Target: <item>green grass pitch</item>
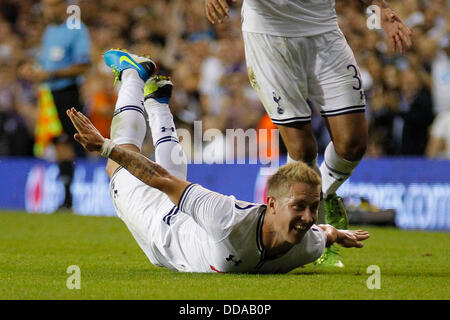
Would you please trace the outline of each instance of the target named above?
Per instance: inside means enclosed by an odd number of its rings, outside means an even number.
[[[0,212],[0,299],[153,299],[176,300],[180,299],[207,300],[267,299],[282,300],[313,299],[450,299],[449,245],[450,233],[403,231],[393,228],[368,227],[372,237],[367,240],[363,249],[342,249],[345,269],[323,269],[309,265],[283,275],[267,275],[197,274],[181,273],[154,266],[149,262],[134,240],[124,224],[117,218],[99,217],[86,217],[69,214],[42,215],[6,212]],[[69,265],[79,265],[81,272],[81,290],[69,290],[66,286]],[[366,283],[369,275],[366,268],[371,265],[379,265],[381,274],[381,289],[368,290]]]

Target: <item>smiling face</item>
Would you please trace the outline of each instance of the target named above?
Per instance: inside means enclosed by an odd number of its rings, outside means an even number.
[[[274,229],[285,242],[293,245],[301,242],[306,233],[317,220],[319,203],[320,203],[320,193],[321,189],[320,185],[312,185],[304,183],[295,183],[290,186],[289,191],[286,195],[277,199],[272,197],[268,202],[273,202],[274,220]]]
[[[320,175],[304,163],[299,161],[289,163],[281,167],[268,179],[267,188],[267,208],[264,220],[263,229],[263,243],[267,248],[273,252],[281,252],[296,244],[300,243],[306,233],[317,220],[319,201],[320,203],[321,181]]]

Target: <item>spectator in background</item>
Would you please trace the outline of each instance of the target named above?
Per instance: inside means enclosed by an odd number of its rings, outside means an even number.
[[[405,155],[424,155],[428,139],[428,129],[434,118],[432,101],[429,89],[424,85],[418,73],[413,70],[408,70],[401,75],[401,91],[399,108],[394,123],[394,138],[399,148],[400,154]]]
[[[450,46],[449,42],[450,34],[440,40],[440,49],[436,53],[431,67],[432,87],[433,100],[436,113],[450,110]]]
[[[81,17],[92,37],[92,65],[82,86],[83,97],[87,104],[86,113],[107,133],[109,124],[108,105],[114,106],[116,94],[110,85],[111,72],[104,64],[100,54],[112,47],[128,47],[135,52],[149,54],[160,64],[159,69],[164,75],[170,73],[175,84],[171,106],[177,127],[192,131],[194,120],[205,120],[204,128],[214,126],[225,134],[225,129],[245,126],[256,127],[261,118],[253,123],[263,109],[247,90],[248,83],[242,51],[240,1],[230,10],[228,23],[211,26],[204,16],[202,0],[131,0],[123,1],[101,0],[60,0],[64,9],[68,3],[80,5]],[[412,108],[401,111],[403,94],[400,83],[404,72],[413,68],[419,76],[421,85],[432,92],[434,114],[449,108],[450,98],[448,36],[450,32],[448,0],[389,0],[390,5],[413,31],[416,41],[413,48],[404,58],[388,53],[382,32],[368,29],[366,25],[365,6],[359,1],[335,1],[339,18],[338,22],[360,63],[362,80],[367,97],[367,116],[370,130],[368,156],[401,155],[402,128],[408,129],[406,118],[415,113]],[[37,0],[0,0],[0,155],[31,155],[36,109],[36,98],[33,91],[38,82],[29,83],[17,76],[17,67],[21,62],[37,55],[43,32],[47,26],[40,14],[44,2]],[[319,117],[313,115],[314,132],[318,134],[327,131]],[[329,136],[324,134],[319,142],[319,151],[329,143]],[[145,150],[154,150],[150,138],[144,145]],[[394,118],[399,126],[395,126],[398,140],[394,145]],[[81,33],[85,28],[82,23],[81,30],[66,30],[71,33]],[[67,17],[66,11],[61,9],[62,20]],[[416,124],[410,121],[411,130],[416,129]],[[420,132],[424,131],[421,124],[417,124]]]
[[[401,139],[401,133],[398,133],[397,142],[394,138],[394,134],[393,130],[394,120],[398,112],[398,108],[400,100],[400,73],[394,64],[389,64],[383,67],[380,72],[382,77],[378,86],[377,85],[371,93],[371,101],[372,123],[370,136],[377,136],[377,140],[383,142],[384,153],[391,154],[397,154],[400,152],[399,147]],[[402,130],[401,125],[398,130]]]
[[[28,85],[16,77],[17,71],[23,52],[23,42],[19,37],[11,24],[18,22],[18,17],[19,7],[18,3],[4,3],[0,2],[0,33],[1,37],[0,46],[0,156],[32,156],[34,133],[34,124],[32,120],[34,115],[34,104],[35,100]]]
[[[66,11],[67,7],[64,0],[42,0],[44,18],[48,24],[43,35],[41,52],[38,61],[39,67],[25,65],[21,72],[23,76],[32,81],[47,84],[50,88],[63,130],[62,134],[54,139],[57,160],[59,165],[60,177],[65,189],[65,199],[60,208],[68,209],[72,208],[72,199],[70,189],[74,172],[74,160],[75,156],[81,157],[85,155],[84,150],[74,141],[73,136],[76,131],[66,115],[66,110],[75,107],[83,111],[83,106],[81,102],[79,87],[81,83],[81,76],[86,73],[90,66],[90,38],[86,26],[80,21],[79,27],[69,28],[66,22],[67,15]]]
[[[23,117],[28,111],[29,104],[26,103],[26,95],[22,91],[22,101],[18,104],[17,97],[20,90],[25,91],[20,85],[20,83],[15,82],[14,73],[15,65],[0,69],[0,155],[19,156],[32,156],[33,140],[33,126],[26,122],[30,118]]]
[[[110,129],[112,118],[114,111],[115,101],[117,100],[117,96],[115,93],[114,88],[107,84],[111,84],[110,78],[103,75],[100,76],[92,77],[87,78],[83,87],[83,100],[86,101],[86,107],[89,118],[103,136],[110,138]]]
[[[450,56],[449,35],[443,38],[440,41],[441,50],[438,51],[432,65],[433,91],[433,97],[435,109],[438,113],[431,127],[429,140],[426,151],[426,156],[432,158],[439,158],[450,159]]]
[[[450,110],[446,110],[438,114],[435,119],[433,123],[431,128],[430,137],[426,150],[426,156],[430,158],[439,158],[446,159],[450,160]]]

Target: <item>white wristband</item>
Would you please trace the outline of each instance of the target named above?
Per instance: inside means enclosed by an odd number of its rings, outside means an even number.
[[[108,158],[112,150],[116,145],[113,141],[107,138],[106,138],[101,148],[100,153],[103,157]]]

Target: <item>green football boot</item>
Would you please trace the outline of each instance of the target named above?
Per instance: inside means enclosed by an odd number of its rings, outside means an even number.
[[[340,258],[339,251],[339,247],[335,244],[333,244],[333,245],[327,248],[325,248],[324,252],[314,263],[314,265],[318,266],[327,267],[335,267],[342,268],[345,266],[344,265]]]
[[[337,229],[342,229],[346,230],[349,226],[348,216],[341,197],[339,197],[335,194],[331,194],[324,200],[319,209],[325,211],[325,215],[328,223]],[[324,252],[320,258],[313,263],[318,266],[337,267],[341,268],[345,266],[344,265],[340,258],[339,250],[341,250],[337,244],[334,244],[329,247],[325,248]]]
[[[173,85],[172,81],[171,81],[170,77],[156,75],[148,80],[145,84],[144,89],[144,102],[148,99],[154,99],[159,102],[168,104],[172,93]]]
[[[333,226],[338,229],[348,230],[349,226],[349,222],[348,217],[342,198],[337,196],[336,194],[332,194],[323,200],[324,209],[326,214],[327,223]]]

